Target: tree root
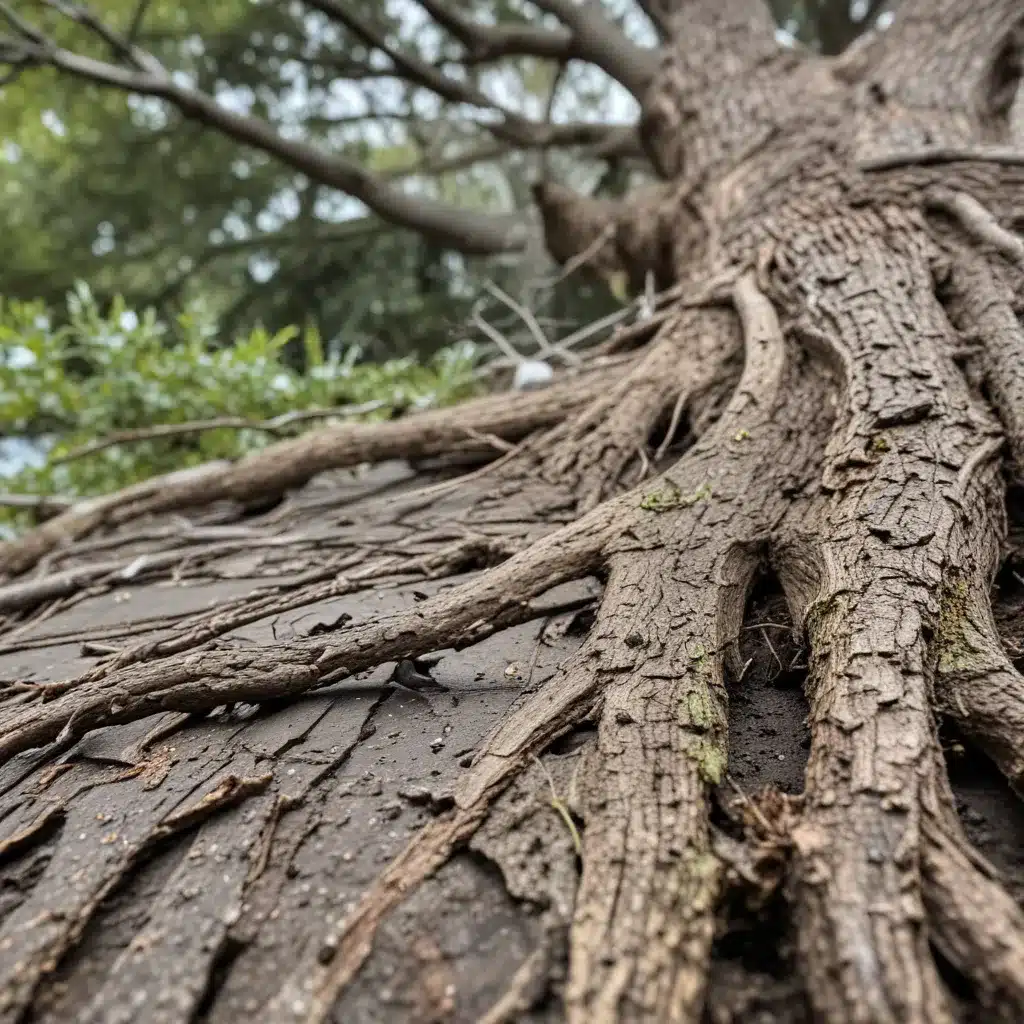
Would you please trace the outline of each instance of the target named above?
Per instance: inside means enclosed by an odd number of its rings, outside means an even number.
[[[982,580],[954,579],[945,586],[940,627],[936,640],[939,652],[935,684],[935,696],[939,710],[956,723],[957,727],[991,758],[1017,792],[1024,795],[1024,678],[1013,665],[1002,646],[993,619],[986,586],[982,590]]]
[[[726,757],[722,660],[741,624],[746,593],[760,556],[756,542],[778,491],[762,469],[782,438],[770,424],[786,378],[782,335],[771,307],[748,275],[736,285],[736,302],[745,329],[747,363],[741,384],[721,421],[637,503],[638,492],[606,503],[579,521],[584,524],[609,507],[616,507],[615,530],[600,546],[610,574],[597,619],[582,647],[541,690],[529,696],[491,735],[457,790],[453,814],[419,834],[365,896],[336,937],[327,940],[332,956],[309,959],[288,981],[271,1006],[273,1014],[307,1022],[322,1021],[369,954],[374,933],[383,916],[439,866],[485,820],[494,799],[554,738],[601,706],[598,742],[578,771],[578,809],[586,821],[582,839],[583,878],[571,935],[570,1020],[658,1012],[659,1019],[693,1021],[699,1019],[721,869],[709,843],[707,788],[722,778]],[[651,912],[636,917],[641,896]]]
[[[998,471],[991,416],[970,398],[965,383],[941,346],[922,348],[923,335],[947,341],[951,333],[933,296],[927,253],[897,253],[881,244],[862,244],[850,262],[825,227],[812,244],[827,252],[833,284],[820,279],[813,305],[820,315],[819,336],[842,340],[839,356],[846,373],[843,416],[829,444],[825,494],[805,513],[807,524],[791,536],[778,570],[792,607],[808,625],[812,652],[808,690],[812,739],[803,818],[793,832],[798,947],[815,1011],[829,1020],[932,1023],[952,1021],[952,1011],[929,950],[921,871],[928,855],[924,817],[940,786],[934,775],[941,760],[931,703],[932,637],[949,633],[940,625],[943,581],[979,567],[989,573],[996,522],[975,510],[992,506]],[[972,535],[968,508],[988,538]],[[856,304],[842,301],[847,292],[861,296]],[[809,531],[821,538],[806,542]]]
[[[721,377],[721,369],[731,354],[728,342],[734,322],[728,313],[705,309],[686,312],[661,333],[659,340],[627,376],[578,415],[544,435],[538,443],[546,452],[538,473],[551,483],[571,486],[580,512],[586,512],[614,493],[627,466],[641,455],[641,479],[647,474],[644,451],[653,428],[669,408],[675,411],[669,434],[681,415],[700,401],[703,392]]]
[[[572,411],[586,405],[610,384],[609,372],[598,369],[579,378],[535,393],[515,393],[491,396],[451,409],[435,410],[380,424],[348,424],[323,429],[273,445],[234,464],[217,463],[147,481],[111,495],[81,502],[12,542],[0,543],[0,576],[22,574],[52,549],[81,537],[103,525],[123,523],[143,515],[184,509],[224,500],[247,502],[300,486],[321,472],[395,458],[425,458],[455,451],[494,455],[494,446],[488,435],[507,441],[518,441],[537,429],[559,423]]]
[[[929,205],[942,210],[958,220],[971,237],[982,244],[990,246],[1010,260],[1024,268],[1024,239],[1001,226],[995,216],[980,202],[967,192],[936,188],[930,191],[926,198]]]
[[[922,817],[922,851],[923,895],[933,942],[950,962],[972,981],[980,1003],[992,1019],[1012,1024],[1024,1018],[1024,914],[1000,883],[992,868],[977,856],[962,837],[954,812],[945,800],[940,806]],[[936,776],[942,773],[941,765],[936,767]]]
[[[654,656],[605,688],[596,748],[584,760],[578,782],[580,811],[586,823],[583,871],[571,937],[571,970],[566,998],[570,1021],[616,1018],[620,1013],[632,1019],[698,1020],[714,930],[714,915],[721,879],[721,865],[710,849],[707,789],[721,781],[727,757],[727,702],[722,676],[722,646],[735,638],[740,625],[734,610],[744,606],[730,591],[745,595],[757,563],[757,552],[747,550],[716,563],[710,550],[686,564],[656,565],[651,557],[629,560],[614,570],[619,592],[605,597],[629,631],[624,643]],[[655,573],[668,582],[652,604],[642,580]]]
[[[693,311],[626,374],[610,392],[599,395],[564,423],[541,433],[489,468],[495,491],[521,493],[537,478],[544,479],[566,502],[574,502],[581,514],[621,488],[618,481],[627,463],[645,450],[651,430],[673,401],[678,409],[702,410],[701,428],[708,424],[708,394],[717,394],[711,386],[724,359],[732,323],[708,319],[712,310]],[[385,577],[424,573],[433,578],[488,567],[509,556],[526,538],[475,535],[462,523],[474,521],[474,512],[491,501],[488,489],[482,494],[470,491],[468,512],[457,499],[451,527],[410,534],[408,540],[430,549],[436,540],[465,535],[420,557],[401,556],[402,542],[392,554],[358,568],[362,555],[344,561],[345,574],[328,569],[314,571],[306,584],[284,596],[260,594],[225,613],[213,613],[172,636],[133,645],[82,678],[93,681],[127,665],[183,653],[242,626],[293,609],[360,590]],[[546,523],[531,524],[529,501],[523,507],[524,527]],[[87,565],[67,573],[85,575],[99,571]],[[485,510],[480,528],[488,526]],[[13,584],[17,589],[37,584]],[[67,683],[70,689],[83,680]]]
[[[366,590],[385,579],[425,575],[429,578],[440,578],[466,571],[483,569],[499,564],[514,553],[514,546],[500,538],[469,535],[444,547],[429,557],[389,555],[375,560],[349,573],[333,568],[315,571],[298,587],[283,594],[273,593],[248,600],[227,613],[217,612],[168,637],[131,646],[78,680],[50,686],[48,692],[52,694],[62,689],[72,689],[86,681],[95,681],[129,665],[184,653],[243,626],[302,607]]]
[[[949,301],[953,322],[967,338],[980,336],[985,364],[985,377],[992,402],[1003,426],[1009,444],[1015,477],[1024,482],[1024,330],[1015,312],[1014,289],[982,258],[961,246],[955,249],[955,271],[949,285],[952,294]]]
[[[0,764],[20,751],[61,738],[68,739],[100,726],[129,722],[163,711],[202,711],[236,701],[257,702],[297,695],[346,674],[442,648],[475,643],[499,629],[535,618],[539,613],[530,601],[559,584],[583,577],[597,565],[604,544],[613,533],[620,502],[610,502],[570,526],[541,539],[528,550],[463,585],[424,601],[409,611],[331,634],[253,651],[204,650],[169,665],[162,661],[120,668],[99,680],[58,684],[51,693],[40,686],[40,699],[0,723]]]
[[[603,703],[597,757],[582,775],[592,834],[583,838],[584,882],[572,935],[570,1001],[574,1019],[627,1007],[661,1007],[680,1021],[695,1020],[701,1005],[720,870],[708,837],[707,790],[724,772],[726,752],[722,659],[736,637],[765,527],[782,513],[780,480],[764,467],[779,465],[786,445],[805,456],[814,450],[816,433],[808,423],[774,423],[781,394],[800,396],[797,406],[810,419],[818,416],[823,380],[786,364],[783,337],[773,310],[748,273],[736,284],[735,301],[744,329],[747,366],[724,415],[669,473],[602,505],[467,583],[423,602],[410,612],[259,652],[205,651],[174,663],[124,666],[97,680],[56,687],[0,726],[0,758],[36,745],[167,710],[196,711],[239,700],[254,702],[303,692],[347,672],[443,647],[474,643],[495,630],[538,614],[530,602],[550,588],[606,566],[610,578],[597,620],[582,648],[555,677],[511,714],[490,738],[456,793],[456,810],[421,832],[371,889],[337,935],[328,937],[283,989],[272,1007],[276,1016],[321,1021],[368,954],[381,919],[475,832],[498,795],[548,743]],[[643,921],[635,917],[629,892],[657,897]],[[623,897],[607,905],[603,879],[618,877]],[[623,812],[635,827],[621,832]]]

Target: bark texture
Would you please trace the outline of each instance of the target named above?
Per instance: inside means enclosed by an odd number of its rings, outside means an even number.
[[[379,1020],[386,965],[407,956],[409,1020],[701,1021],[746,1019],[712,982],[739,903],[760,920],[780,914],[799,985],[780,1019],[882,1024],[1021,1019],[1024,1009],[1024,915],[995,870],[970,844],[950,785],[941,730],[951,726],[986,754],[1015,790],[1024,785],[1024,678],[992,612],[993,585],[1008,555],[1007,485],[1019,486],[1024,465],[1024,243],[1020,236],[1024,158],[1008,82],[1019,83],[1022,12],[1018,0],[905,0],[894,25],[836,61],[781,49],[761,0],[662,0],[644,4],[666,41],[663,61],[644,93],[643,140],[664,182],[635,202],[595,203],[550,186],[537,193],[552,252],[566,262],[587,250],[596,269],[669,288],[648,336],[628,335],[637,350],[536,395],[496,398],[383,426],[324,430],[234,466],[66,511],[0,554],[10,576],[46,559],[37,579],[0,590],[0,606],[15,609],[104,580],[79,539],[105,525],[130,555],[144,516],[226,500],[244,503],[298,489],[323,471],[363,462],[470,451],[487,464],[460,479],[408,484],[384,509],[368,495],[339,508],[307,486],[274,515],[318,508],[323,529],[286,538],[290,555],[313,552],[319,564],[214,609],[167,622],[72,676],[8,687],[0,720],[5,800],[0,856],[22,866],[27,897],[0,923],[4,1021],[66,1010],[53,978],[81,984],[71,950],[87,950],[100,905],[162,842],[191,829],[196,852],[165,866],[159,896],[127,948],[109,960],[82,1020],[129,1020],[135,991],[150,992],[153,1020],[233,1020],[256,1011],[273,1021]],[[360,711],[333,687],[387,663],[404,692],[430,692],[437,652],[474,648],[538,618],[580,635],[543,678],[533,676],[545,631],[513,701],[475,736],[442,788],[405,794],[424,816],[376,862],[357,850],[331,878],[345,893],[313,920],[283,897],[310,835],[331,832],[372,771],[336,790],[334,773],[357,764],[389,696]],[[804,659],[809,752],[802,794],[747,796],[728,775],[730,695],[747,686],[749,595],[770,575],[778,579],[790,619],[757,623],[782,676]],[[459,884],[523,945],[514,970],[456,985],[426,923]],[[64,838],[96,809],[67,782],[98,733],[121,752],[92,758],[88,786],[135,785],[142,810],[112,828],[110,857],[83,865]],[[359,614],[257,645],[237,631],[296,609],[354,600]],[[223,753],[195,738],[219,716],[247,737]],[[184,768],[164,742],[179,731],[207,791],[185,794]],[[217,912],[195,921],[173,893],[208,886]],[[293,914],[295,941],[275,952],[260,947],[261,930]],[[213,870],[210,852],[230,832],[248,867]],[[368,592],[413,586],[416,599],[375,615]],[[32,871],[74,879],[58,907]],[[299,752],[289,775],[259,773],[257,762]],[[235,718],[239,702],[277,710],[250,726]],[[767,636],[769,627],[795,636],[785,662]],[[196,558],[225,557],[225,524],[208,523],[218,547]],[[150,573],[171,563],[150,553]]]

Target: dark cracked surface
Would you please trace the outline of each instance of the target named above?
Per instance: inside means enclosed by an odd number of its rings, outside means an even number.
[[[444,807],[474,751],[523,690],[536,688],[579,643],[587,622],[569,611],[507,630],[464,652],[446,651],[428,670],[442,688],[418,693],[391,684],[391,664],[264,711],[241,705],[186,722],[169,715],[167,735],[154,734],[154,720],[97,730],[69,750],[30,751],[0,769],[0,967],[7,1004],[0,1020],[235,1022],[257,1016],[307,950],[329,958],[325,937],[410,836]],[[371,957],[335,1008],[335,1021],[476,1021],[492,1006],[541,943],[553,941],[541,904],[517,900],[486,853],[486,837],[460,853],[385,920]],[[301,557],[278,561],[274,548],[237,552],[195,571],[97,591],[27,627],[15,623],[0,640],[0,679],[36,683],[72,677],[96,663],[98,648],[83,648],[83,642],[120,646],[145,626],[117,630],[127,622],[199,612],[303,569],[318,554],[315,544]],[[784,603],[769,579],[754,592],[741,641],[745,672],[730,683],[730,778],[717,793],[723,810],[770,787],[798,796],[808,749],[802,644],[791,629]],[[810,1019],[792,961],[783,894],[763,907],[729,906],[721,915],[706,1014],[708,1021],[792,1024]],[[996,770],[952,735],[946,748],[961,819],[973,843],[999,868],[1018,901],[1024,894],[1024,813]],[[524,841],[517,871],[546,884],[554,902],[576,884],[571,838],[543,783],[516,794],[506,812],[518,816]],[[332,599],[246,625],[216,643],[256,645],[307,633],[319,624],[401,607],[453,582],[449,579]],[[1001,579],[1000,627],[1009,649],[1024,640],[1024,587],[1011,575]],[[261,781],[245,799],[182,824],[179,818],[230,777]],[[592,738],[586,729],[556,746],[554,785],[565,788]],[[557,972],[530,995],[535,1008],[516,1019],[560,1020],[550,996],[564,980]],[[325,512],[303,511],[309,532],[324,530]],[[278,529],[257,518],[253,529]]]

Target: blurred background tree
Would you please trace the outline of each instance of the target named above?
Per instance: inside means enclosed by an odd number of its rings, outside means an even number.
[[[315,322],[325,338],[359,345],[369,359],[428,353],[455,340],[484,279],[492,279],[554,321],[571,325],[605,312],[616,301],[601,284],[572,277],[553,288],[537,290],[555,269],[538,245],[527,252],[478,257],[381,220],[361,202],[192,119],[159,99],[108,89],[46,67],[10,76],[0,93],[0,204],[6,228],[0,240],[0,296],[43,301],[56,311],[76,281],[86,280],[101,306],[118,293],[133,307],[152,306],[169,318],[200,297],[229,334],[261,324],[272,330]],[[102,0],[89,10],[158,58],[179,82],[197,87],[230,109],[265,120],[283,136],[350,159],[390,184],[468,208],[528,215],[531,183],[549,177],[584,192],[619,195],[644,174],[644,161],[625,136],[638,110],[631,94],[597,69],[561,54],[518,56],[460,38],[459,23],[539,25],[534,5],[516,0],[459,0],[442,30],[438,0],[345,0],[360,32],[328,13],[332,5],[280,0]],[[583,144],[525,146],[491,134],[494,112],[438,95],[394,61],[396,53],[441,71],[535,123],[620,128]],[[795,44],[837,53],[883,12],[880,0],[772,0],[776,19]],[[110,48],[53,4],[19,0],[12,7],[69,49],[112,61]],[[600,0],[609,15],[638,43],[652,43],[655,31],[632,0]],[[558,22],[547,16],[541,23],[556,40]],[[375,36],[394,50],[389,56],[368,41]]]

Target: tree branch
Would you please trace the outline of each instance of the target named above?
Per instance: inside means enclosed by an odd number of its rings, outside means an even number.
[[[571,0],[537,0],[536,6],[556,16],[565,28],[550,30],[530,25],[485,25],[454,11],[441,0],[417,0],[421,7],[466,48],[469,63],[480,63],[508,56],[532,56],[562,61],[578,59],[593,63],[622,84],[640,100],[658,66],[657,52],[635,45],[591,0],[578,4]]]
[[[80,25],[108,45],[116,58],[120,58],[139,71],[159,76],[166,75],[166,71],[154,56],[136,46],[109,27],[84,6],[62,0],[40,0],[44,5]]]
[[[573,34],[575,56],[595,64],[630,91],[638,100],[642,100],[652,79],[658,70],[659,60],[657,52],[634,44],[618,26],[607,18],[593,0],[584,0],[580,3],[570,0],[533,0],[536,6],[556,16]]]
[[[550,30],[527,24],[515,25],[489,25],[478,22],[454,10],[441,0],[417,0],[420,6],[443,28],[466,49],[466,64],[484,63],[512,56],[528,56],[556,60],[566,60],[579,56],[572,33],[566,27]]]
[[[424,195],[415,195],[388,183],[343,156],[329,153],[301,140],[285,139],[266,121],[222,107],[212,96],[176,82],[156,59],[132,46],[134,70],[65,50],[16,15],[6,2],[0,1],[0,14],[22,34],[20,62],[42,63],[96,84],[161,99],[173,105],[184,117],[215,129],[239,142],[268,153],[319,182],[358,199],[385,221],[416,231],[440,245],[471,254],[492,254],[517,250],[527,240],[528,228],[521,218],[515,215],[492,215],[458,208]]]
[[[496,215],[458,208],[423,194],[414,194],[386,177],[372,174],[355,161],[323,150],[301,139],[284,139],[268,121],[221,106],[211,95],[181,83],[150,53],[108,26],[84,6],[61,0],[41,0],[44,5],[82,26],[114,51],[113,63],[67,50],[15,13],[7,0],[0,0],[0,14],[15,30],[16,37],[0,46],[0,58],[17,68],[44,64],[95,84],[164,100],[185,117],[271,155],[316,181],[357,198],[384,221],[417,232],[437,244],[467,253],[484,255],[519,250],[525,243],[529,229],[518,215]],[[480,125],[505,144],[526,148],[572,145],[589,146],[595,158],[636,149],[635,128],[590,123],[556,124],[532,121],[501,106],[477,88],[392,45],[382,30],[339,0],[307,0],[310,5],[346,28],[363,42],[389,56],[396,76],[428,89],[449,102],[478,107],[498,115],[494,123]],[[590,3],[580,7],[563,0],[546,0],[542,6],[565,19],[573,47],[639,92],[657,63],[655,53],[635,46]],[[551,44],[551,31],[525,27],[505,30],[504,42]],[[425,0],[425,9],[441,12],[442,24],[456,26],[461,34],[477,30],[463,15],[455,15],[437,0]]]
[[[532,147],[556,145],[588,145],[603,142],[609,131],[606,125],[587,123],[545,124],[532,121],[503,106],[472,84],[453,78],[433,65],[391,44],[384,32],[341,0],[306,0],[307,4],[342,26],[367,45],[379,50],[391,60],[399,77],[425,88],[451,103],[468,105],[499,114],[499,121],[480,125],[500,140],[522,147]]]

